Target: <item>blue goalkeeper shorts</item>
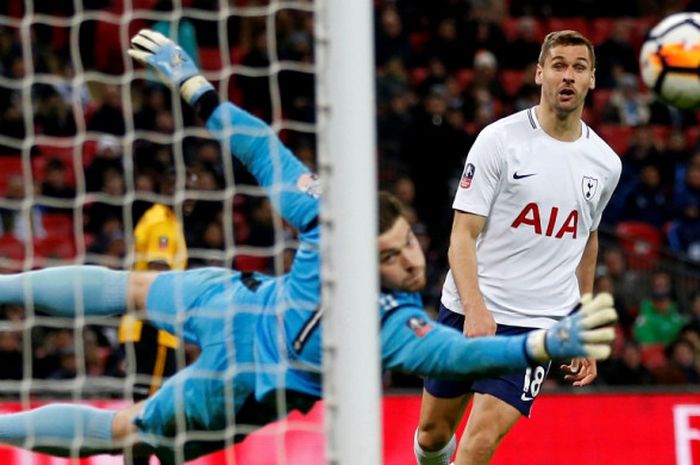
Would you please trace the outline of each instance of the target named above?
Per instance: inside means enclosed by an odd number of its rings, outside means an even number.
[[[529,417],[534,400],[539,393],[550,367],[551,362],[538,365],[534,364],[524,370],[502,375],[497,377],[467,381],[442,380],[430,378],[425,378],[424,387],[431,395],[440,398],[456,398],[468,393],[475,393],[489,394],[504,401],[515,408],[523,415]],[[455,328],[462,333],[464,324],[464,315],[451,311],[441,304],[437,319],[440,323]],[[526,333],[535,329],[503,325],[498,325],[496,335],[508,336]]]
[[[155,449],[158,456],[169,462],[167,455],[173,453],[175,436],[179,433],[195,433],[196,438],[184,446],[185,459],[193,458],[208,452],[221,449],[235,434],[234,416],[255,392],[255,327],[259,323],[260,303],[254,304],[254,292],[245,285],[245,274],[220,268],[204,268],[190,271],[161,273],[150,287],[147,304],[149,320],[157,327],[168,331],[200,346],[202,352],[197,360],[166,381],[160,389],[145,402],[144,409],[134,422],[141,432],[141,439]]]

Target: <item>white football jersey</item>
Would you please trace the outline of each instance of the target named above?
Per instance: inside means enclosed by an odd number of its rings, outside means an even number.
[[[552,138],[540,127],[533,107],[502,119],[482,129],[469,153],[453,205],[454,209],[487,217],[484,228],[477,241],[478,282],[486,307],[492,312],[496,323],[515,326],[547,328],[569,313],[581,297],[575,272],[591,231],[597,230],[602,213],[616,186],[621,172],[621,162],[616,153],[582,121],[582,133],[578,141],[566,142]],[[441,302],[449,309],[458,313],[464,313],[451,271],[444,282]]]

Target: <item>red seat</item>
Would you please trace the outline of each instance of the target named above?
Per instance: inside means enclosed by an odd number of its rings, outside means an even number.
[[[661,368],[667,365],[667,359],[665,353],[665,346],[662,344],[644,344],[640,346],[641,360],[642,364],[648,369],[653,370]]]
[[[430,37],[427,33],[421,32],[413,32],[409,37],[409,41],[414,52],[422,53],[425,48],[425,44],[429,41]]]
[[[595,111],[597,115],[601,115],[606,105],[609,101],[613,90],[611,89],[596,89],[591,91],[593,111]]]
[[[231,50],[230,56],[231,64],[235,65],[237,64],[241,64],[246,52],[243,47],[239,46],[235,46]]]
[[[8,179],[12,176],[22,176],[23,172],[22,167],[22,159],[20,155],[2,155],[0,158],[0,196],[4,196],[7,186]]]
[[[637,18],[631,18],[632,24],[630,40],[632,46],[635,50],[639,50],[648,31],[655,26],[658,21],[658,18],[652,17],[641,17]]]
[[[246,255],[239,255],[235,257],[234,262],[233,268],[240,271],[257,271],[262,272],[266,271],[269,261],[269,257],[254,256]]]
[[[589,33],[589,37],[592,43],[597,46],[601,44],[611,35],[615,21],[617,21],[616,19],[604,17],[599,17],[593,19],[591,23]]]
[[[42,223],[48,235],[53,236],[71,237],[74,233],[73,219],[69,215],[61,213],[45,213],[42,217]]]
[[[65,167],[66,179],[66,183],[74,188],[76,184],[76,175],[74,167],[74,162],[75,154],[73,145],[65,145],[61,143],[56,145],[42,144],[35,147],[38,149],[39,156],[32,157],[32,172],[34,177],[39,180],[44,180],[44,170],[47,162],[51,159],[57,159],[61,161]]]
[[[208,71],[220,71],[223,66],[222,51],[217,47],[201,47],[199,50],[199,56],[200,64],[203,70]]]
[[[83,147],[83,156],[82,163],[84,167],[89,166],[96,157],[97,145],[98,141],[94,140],[85,140]]]
[[[5,234],[0,235],[0,270],[5,271],[18,271],[22,269],[22,262],[24,259],[25,247],[23,243],[17,238],[14,235],[5,233]]]
[[[124,71],[124,48],[120,41],[120,25],[110,22],[101,20],[96,21],[95,34],[99,39],[94,41],[94,53],[95,63],[97,70],[110,74],[122,74]],[[119,10],[119,5],[114,9]]]
[[[470,68],[459,69],[456,76],[460,89],[464,90],[468,87],[472,80],[474,75],[474,70]]]
[[[550,17],[547,21],[549,31],[574,30],[587,37],[589,36],[589,27],[588,20],[582,17]]]
[[[618,155],[623,156],[629,147],[630,143],[635,131],[634,127],[622,125],[610,124],[604,124],[597,127],[597,132],[612,148]]]
[[[417,67],[410,70],[410,75],[411,85],[415,87],[421,84],[427,77],[429,72],[427,68],[423,67]]]
[[[685,130],[686,141],[687,147],[694,148],[700,139],[700,127],[696,126],[691,126]]]
[[[508,41],[512,41],[517,38],[518,24],[522,18],[509,16],[503,19],[501,26],[502,30]],[[535,38],[539,43],[543,40],[547,32],[547,28],[543,25],[543,21],[537,18],[532,18],[535,22]]]
[[[47,259],[70,260],[74,259],[76,256],[76,248],[71,236],[62,236],[50,235],[41,239],[35,239],[34,244],[34,253],[36,262],[35,265],[42,266],[44,265],[43,261]]]
[[[499,74],[500,81],[506,94],[511,97],[515,96],[522,86],[524,81],[525,71],[521,70],[502,70]]]
[[[635,221],[626,221],[618,224],[615,231],[618,239],[627,255],[628,265],[631,269],[642,269],[646,270],[654,268],[659,255],[663,237],[661,231],[646,223]]]
[[[663,140],[667,141],[671,131],[671,127],[666,125],[651,125],[651,129],[656,140]]]

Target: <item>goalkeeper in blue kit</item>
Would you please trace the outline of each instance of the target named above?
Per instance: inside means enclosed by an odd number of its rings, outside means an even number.
[[[121,315],[134,310],[157,327],[201,346],[200,358],[164,383],[161,389],[144,401],[118,412],[77,405],[54,404],[17,414],[0,415],[0,442],[60,456],[118,453],[131,446],[134,454],[155,453],[165,463],[189,460],[243,439],[253,428],[280,419],[293,410],[308,411],[321,396],[321,350],[319,189],[317,180],[279,140],[268,125],[229,102],[222,103],[214,89],[181,48],[158,32],[143,30],[131,39],[130,56],[156,70],[165,83],[176,89],[206,123],[206,127],[256,178],[282,216],[299,231],[300,245],[289,274],[275,277],[216,268],[163,272],[116,271],[94,266],[65,266],[0,277],[0,303],[32,304],[58,317]],[[530,363],[575,357],[608,358],[616,316],[610,295],[585,296],[578,310],[550,329],[512,337],[487,337],[469,340],[459,332],[428,320],[417,292],[425,286],[425,258],[397,200],[388,194],[379,194],[379,263],[382,292],[379,298],[382,367],[425,376],[462,379],[480,377],[527,367]],[[187,433],[184,442],[177,433]]]

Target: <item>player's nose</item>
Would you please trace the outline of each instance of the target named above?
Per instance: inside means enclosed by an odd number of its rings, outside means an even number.
[[[401,255],[403,264],[406,269],[411,269],[417,266],[419,262],[418,254],[411,248],[407,248],[403,250]]]
[[[573,82],[574,80],[574,71],[572,67],[567,67],[564,72],[563,76],[563,80],[567,82]]]

